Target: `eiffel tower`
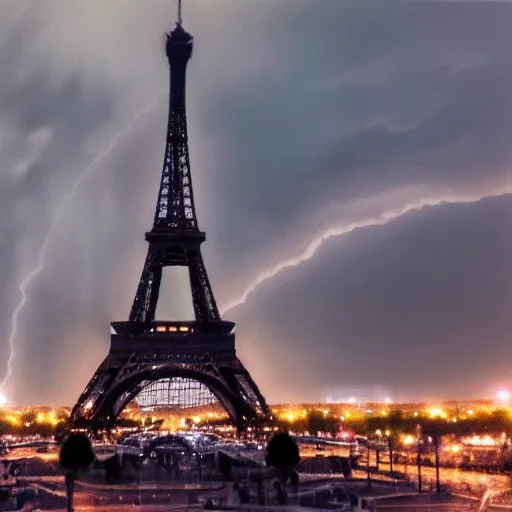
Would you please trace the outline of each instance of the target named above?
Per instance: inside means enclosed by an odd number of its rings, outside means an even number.
[[[248,372],[236,356],[235,346],[234,323],[221,319],[199,248],[205,240],[205,233],[199,230],[195,209],[189,159],[185,102],[185,86],[186,66],[192,54],[193,38],[182,26],[181,7],[179,3],[177,27],[166,37],[166,52],[170,67],[170,102],[164,162],[153,227],[145,236],[149,248],[128,321],[111,323],[111,346],[107,357],[99,367],[72,410],[70,421],[72,425],[101,429],[111,428],[122,411],[134,398],[144,395],[145,404],[158,404],[158,396],[166,396],[169,401],[168,406],[182,408],[220,402],[238,429],[263,423],[270,418],[269,408]],[[163,268],[174,266],[188,267],[195,321],[160,321],[155,319]]]

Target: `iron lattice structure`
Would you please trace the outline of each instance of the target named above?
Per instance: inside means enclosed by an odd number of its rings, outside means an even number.
[[[170,103],[164,162],[153,226],[145,236],[149,245],[148,252],[129,317],[128,322],[112,322],[110,351],[87,386],[71,413],[71,423],[77,426],[86,425],[95,429],[112,427],[125,406],[137,396],[149,404],[155,404],[165,395],[169,404],[179,408],[211,404],[213,397],[220,402],[239,429],[269,420],[269,408],[249,374],[237,357],[235,349],[234,323],[221,320],[199,247],[205,240],[205,233],[199,230],[195,209],[189,158],[185,100],[186,66],[192,54],[193,37],[185,31],[179,18],[176,28],[166,38],[166,52],[170,67]],[[188,266],[195,321],[179,322],[157,321],[155,317],[163,270],[167,266]]]
[[[215,396],[202,382],[186,378],[175,377],[162,379],[152,383],[143,389],[135,399],[138,405],[142,407],[164,407],[180,410],[201,407],[207,405],[212,405],[218,402]]]

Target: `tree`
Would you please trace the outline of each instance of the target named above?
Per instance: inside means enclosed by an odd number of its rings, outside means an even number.
[[[4,418],[0,418],[0,436],[2,436],[9,433],[11,430],[10,425]]]
[[[325,431],[325,424],[326,424],[324,415],[318,411],[311,411],[308,416],[308,429],[311,435],[318,436],[320,432]]]
[[[296,418],[292,421],[285,419],[280,419],[275,421],[275,426],[279,428],[280,431],[287,432],[292,431],[298,434],[303,434],[307,431],[309,431],[309,421],[307,417],[305,418],[299,417],[301,418]]]
[[[22,435],[35,435],[37,432],[36,416],[35,412],[31,411],[27,411],[22,414],[20,420],[21,418],[21,431]]]
[[[48,438],[55,434],[56,428],[52,425],[48,423],[43,423],[39,424],[36,424],[34,428],[35,433],[44,438]]]
[[[66,422],[60,422],[56,425],[54,435],[55,440],[58,444],[62,443],[65,439],[70,433],[70,428],[68,423]]]
[[[382,417],[377,416],[368,418],[367,423],[368,432],[371,434],[378,430],[386,434],[389,453],[390,465],[390,472],[393,472],[393,452],[398,447],[401,434],[414,432],[416,423],[413,419],[404,417],[399,411],[392,411],[389,415]]]
[[[274,435],[270,440],[267,446],[267,451],[265,460],[267,465],[275,468],[281,470],[296,466],[300,461],[299,449],[297,444],[288,433],[280,432]]]
[[[105,461],[105,482],[108,483],[119,481],[121,477],[122,469],[120,459],[118,454],[114,455]]]
[[[278,473],[279,481],[274,484],[278,496],[278,500],[280,504],[286,503],[286,494],[282,487],[289,479],[293,485],[298,485],[298,474],[295,468],[300,461],[300,455],[298,446],[288,433],[281,432],[275,434],[270,440],[267,446],[267,451],[265,461],[268,466],[275,469]]]
[[[341,423],[340,419],[338,417],[331,415],[326,418],[325,431],[324,429],[325,432],[330,434],[334,437],[339,432]]]
[[[319,411],[311,411],[307,417],[306,428],[310,433],[312,435],[317,435],[321,432],[325,433],[329,433],[334,436],[339,430],[340,425],[340,421],[338,417],[330,415],[328,416]],[[295,427],[294,430],[299,431]]]
[[[79,470],[86,469],[93,463],[95,456],[90,441],[87,436],[81,433],[71,433],[64,441],[61,447],[60,452],[59,461],[65,475],[66,490],[67,498],[67,512],[73,512],[73,507],[72,505],[75,479]]]
[[[435,449],[436,486],[436,490],[439,494],[441,491],[439,470],[440,472],[439,457],[439,448],[441,437],[455,432],[457,424],[448,422],[444,419],[437,419],[431,419],[423,425],[423,434],[432,437]]]

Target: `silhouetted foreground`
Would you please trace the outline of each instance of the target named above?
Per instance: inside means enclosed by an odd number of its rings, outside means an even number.
[[[67,512],[73,512],[73,498],[74,486],[77,474],[80,470],[84,470],[91,466],[95,458],[90,441],[84,434],[78,433],[71,433],[63,442],[60,450],[59,461],[64,473],[65,477],[67,501]]]

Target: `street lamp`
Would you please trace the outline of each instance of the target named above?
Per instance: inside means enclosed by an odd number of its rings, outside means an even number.
[[[370,465],[370,448],[369,439],[367,439],[367,445],[366,443],[367,449],[367,457],[366,461],[367,477],[367,483],[370,488],[371,484]]]
[[[389,455],[390,473],[393,474],[393,440],[390,432],[388,430],[387,436]]]
[[[418,479],[418,493],[422,493],[422,486],[421,463],[421,455],[422,433],[422,429],[420,424],[417,424],[416,428],[417,442],[417,457]]]

